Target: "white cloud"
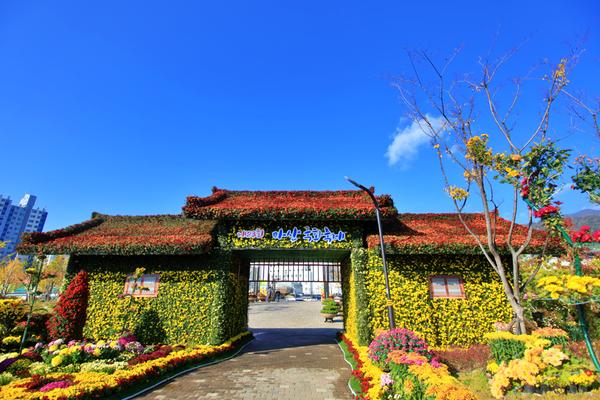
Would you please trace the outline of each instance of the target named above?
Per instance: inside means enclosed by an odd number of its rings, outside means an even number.
[[[429,132],[429,126],[422,120],[420,121],[414,121],[409,125],[403,128],[398,128],[393,138],[392,142],[388,147],[385,156],[388,160],[390,166],[398,164],[403,167],[407,167],[411,161],[415,159],[421,146],[430,142],[430,138],[426,132]],[[436,131],[443,129],[444,122],[443,117],[433,117],[427,116],[427,118]]]

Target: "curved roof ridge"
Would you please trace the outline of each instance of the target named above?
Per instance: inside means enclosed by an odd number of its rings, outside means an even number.
[[[190,218],[205,219],[303,219],[328,220],[332,219],[347,220],[370,220],[375,218],[374,208],[369,196],[361,190],[328,190],[318,191],[314,190],[236,191],[213,187],[212,194],[206,197],[189,196],[183,210],[184,215]],[[389,195],[383,194],[377,196],[384,217],[395,217],[397,212],[392,199]]]

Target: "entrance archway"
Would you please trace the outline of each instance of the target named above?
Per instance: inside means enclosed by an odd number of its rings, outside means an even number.
[[[241,262],[242,268],[248,278],[248,289],[249,301],[288,300],[296,301],[307,300],[320,300],[334,296],[341,299],[343,278],[342,269],[342,264],[349,261],[350,252],[346,250],[242,250],[237,252],[237,259]],[[267,291],[271,292],[271,298],[267,299]]]

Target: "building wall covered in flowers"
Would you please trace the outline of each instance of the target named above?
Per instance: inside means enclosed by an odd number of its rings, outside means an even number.
[[[273,253],[334,255],[342,265],[345,325],[348,336],[359,345],[367,345],[378,329],[387,328],[387,313],[377,231],[370,197],[359,191],[231,191],[215,188],[209,197],[189,197],[181,215],[137,216],[110,216],[94,213],[89,221],[55,231],[24,236],[19,252],[23,253],[70,254],[70,273],[84,269],[89,273],[90,296],[84,333],[86,337],[107,339],[116,337],[125,329],[146,337],[145,342],[179,343],[184,342],[218,344],[247,328],[248,254]],[[510,311],[500,283],[455,214],[399,214],[389,196],[378,196],[384,221],[385,248],[389,258],[392,299],[396,315],[396,325],[414,330],[433,345],[467,345],[482,339],[483,334],[493,330],[493,322],[510,320]],[[129,297],[125,291],[125,281],[141,267],[146,274],[159,276],[159,287],[155,296]],[[436,298],[431,296],[431,276],[457,276],[463,281],[464,298]],[[464,217],[475,233],[483,236],[485,227],[481,215],[469,214]],[[505,241],[510,223],[497,217],[497,241]],[[512,245],[517,245],[527,237],[523,227],[515,227]],[[533,235],[532,248],[542,247],[546,239],[539,232]]]
[[[84,269],[89,272],[90,286],[90,297],[87,313],[87,320],[84,330],[84,336],[96,339],[112,339],[118,337],[122,331],[129,330],[148,343],[190,343],[219,344],[247,328],[247,278],[232,271],[232,257],[230,253],[221,252],[210,256],[148,256],[112,257],[74,256],[69,266],[72,270]],[[143,265],[146,273],[159,275],[159,294],[155,297],[123,298],[124,284],[128,275],[134,273],[135,268]]]
[[[388,260],[389,280],[395,315],[396,326],[404,327],[417,332],[432,346],[460,345],[465,346],[480,342],[484,334],[494,330],[494,323],[500,321],[507,322],[511,320],[512,314],[511,308],[504,294],[501,283],[490,266],[482,255],[446,255],[442,257],[430,255],[392,255]],[[372,330],[389,329],[381,259],[378,254],[371,251],[368,258],[368,267],[365,275],[366,289],[369,294],[370,321]],[[464,283],[465,298],[433,298],[430,292],[430,276],[446,275],[459,277]]]

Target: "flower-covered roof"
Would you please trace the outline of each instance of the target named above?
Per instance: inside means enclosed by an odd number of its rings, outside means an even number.
[[[399,223],[393,229],[384,230],[384,240],[387,251],[395,253],[417,253],[421,254],[432,253],[470,253],[477,254],[482,253],[476,241],[462,224],[457,214],[453,213],[429,214],[399,214]],[[463,218],[472,231],[477,235],[484,245],[487,243],[486,227],[484,215],[480,214],[463,214]],[[498,216],[494,220],[496,232],[496,244],[503,250],[507,249],[506,243],[511,222]],[[539,230],[534,230],[528,250],[530,252],[538,252],[543,248],[546,241],[546,232]],[[526,240],[528,231],[527,226],[516,224],[513,230],[512,245],[517,248]],[[368,248],[374,248],[379,246],[379,235],[372,234],[367,237]],[[548,251],[555,252],[560,250],[560,241],[552,239],[548,245]]]
[[[217,242],[216,226],[221,221],[227,223],[242,219],[255,220],[320,220],[345,221],[362,227],[369,248],[376,248],[379,244],[372,203],[368,195],[360,191],[231,191],[214,188],[210,197],[189,197],[181,215],[127,216],[113,216],[94,214],[90,220],[58,230],[42,233],[25,233],[17,251],[23,254],[43,253],[49,254],[116,255],[197,254],[209,252]],[[378,196],[382,209],[386,249],[390,253],[407,254],[479,254],[480,250],[476,242],[463,226],[456,214],[398,214],[390,196]],[[485,244],[487,240],[483,214],[463,214],[468,225]],[[494,219],[496,226],[496,243],[505,251],[510,222],[498,216]],[[535,230],[528,251],[539,252],[546,243],[546,232]],[[512,243],[516,248],[526,240],[527,227],[515,224]],[[552,239],[549,243],[548,251],[557,252],[560,246],[558,241]]]
[[[318,220],[370,220],[375,218],[373,203],[367,194],[360,190],[330,191],[232,191],[213,187],[213,194],[207,197],[189,196],[183,209],[184,215],[190,218],[203,219],[282,219],[305,220],[309,219]],[[381,212],[384,217],[394,217],[398,214],[389,195],[379,195],[377,198],[381,208]]]
[[[202,221],[184,218],[180,215],[130,216],[110,216],[94,214],[91,220],[62,229],[42,233],[36,232],[25,234],[17,250],[25,255],[40,252],[47,254],[84,254],[143,255],[166,254],[195,254],[207,252],[212,248],[213,240],[212,231],[216,225],[216,221]]]

